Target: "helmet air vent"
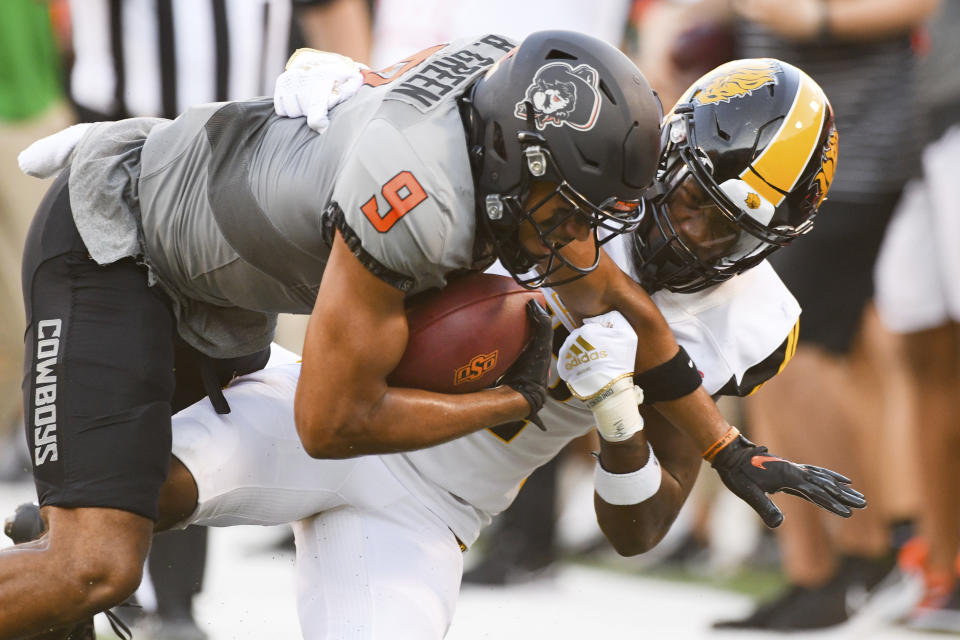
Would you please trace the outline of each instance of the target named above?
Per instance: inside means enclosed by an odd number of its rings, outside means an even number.
[[[730,134],[725,130],[723,128],[720,123],[716,111],[713,115],[714,117],[716,135],[725,142],[729,142],[731,138]]]
[[[599,81],[598,86],[599,90],[603,93],[603,95],[614,105],[618,104],[616,100],[605,81],[601,78]]]
[[[551,60],[555,60],[559,59],[564,60],[578,60],[577,56],[571,53],[557,49],[551,49],[544,59]]]
[[[501,160],[506,161],[507,159],[507,154],[502,127],[498,122],[493,122],[493,130],[492,139],[494,152],[498,155]]]

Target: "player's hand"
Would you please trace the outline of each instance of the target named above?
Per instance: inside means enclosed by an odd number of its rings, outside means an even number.
[[[866,503],[863,494],[851,488],[849,479],[831,470],[810,465],[797,464],[768,453],[766,447],[756,445],[742,436],[738,436],[717,453],[711,462],[726,486],[755,510],[767,526],[773,528],[779,526],[784,518],[781,512],[766,494],[782,491],[805,499],[842,517],[850,517],[852,509],[865,507]]]
[[[633,372],[638,338],[628,321],[617,310],[584,320],[584,324],[569,334],[559,352],[558,373],[567,384],[574,396],[583,401],[593,413],[599,434],[610,443],[628,439],[644,427],[638,408],[642,395],[633,384]]]
[[[546,430],[544,424],[537,414],[542,407],[546,399],[549,371],[552,360],[551,348],[553,335],[551,318],[537,301],[529,300],[526,306],[527,315],[532,326],[533,334],[531,341],[503,377],[501,382],[523,395],[531,407],[530,414],[525,418],[535,424],[542,430]]]
[[[593,396],[617,378],[632,375],[635,361],[638,338],[628,321],[617,310],[584,320],[582,326],[571,332],[559,351],[558,373],[578,398],[587,398]]]
[[[308,49],[298,49],[287,62],[286,70],[275,80],[274,105],[277,114],[288,118],[306,117],[308,127],[322,134],[329,125],[328,111],[341,102],[351,97],[359,88],[364,80],[360,72],[367,67],[339,54]]]

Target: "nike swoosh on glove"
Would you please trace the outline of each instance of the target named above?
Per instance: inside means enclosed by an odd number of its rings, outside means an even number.
[[[717,452],[711,463],[726,487],[746,502],[757,512],[768,527],[775,528],[783,522],[783,514],[765,494],[782,492],[797,496],[842,517],[850,517],[853,509],[865,508],[866,501],[863,495],[849,486],[851,481],[842,475],[828,469],[811,465],[798,464],[768,453],[766,447],[756,445],[741,435],[736,438]]]

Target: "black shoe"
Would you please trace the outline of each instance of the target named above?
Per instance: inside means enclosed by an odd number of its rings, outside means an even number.
[[[742,619],[722,621],[715,624],[714,628],[727,629],[809,630],[827,628],[844,623],[866,604],[872,592],[895,567],[894,557],[890,555],[877,558],[854,556],[844,556],[832,578],[819,587],[807,588],[794,585],[777,598],[757,608],[754,613]]]
[[[709,554],[709,549],[707,544],[691,532],[688,532],[676,547],[659,562],[663,566],[688,567],[706,564]]]
[[[717,621],[712,626],[716,629],[772,629],[774,622],[782,618],[785,612],[789,612],[796,602],[804,598],[809,590],[798,585],[790,585],[785,591],[773,599],[757,606],[753,613],[743,618]]]
[[[94,627],[93,616],[76,625],[67,636],[65,640],[96,640],[95,628]]]

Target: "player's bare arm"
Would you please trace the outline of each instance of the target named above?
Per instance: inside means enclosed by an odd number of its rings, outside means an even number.
[[[406,346],[408,334],[403,292],[374,276],[352,253],[339,235],[335,241],[308,328],[304,348],[303,366],[295,401],[296,426],[305,449],[314,457],[340,458],[415,449],[437,444],[490,426],[524,418],[532,409],[521,394],[506,386],[474,393],[453,395],[387,386],[386,379],[400,360]]]
[[[630,556],[646,552],[653,548],[667,532],[692,489],[701,465],[699,450],[691,438],[679,430],[654,409],[644,407],[641,411],[645,422],[643,436],[632,438],[624,443],[614,444],[601,439],[599,464],[612,473],[627,474],[643,468],[649,461],[648,441],[657,453],[662,477],[659,489],[651,498],[637,504],[627,505],[612,505],[595,494],[594,501],[598,524],[606,537],[621,555]]]
[[[636,376],[631,369],[637,337],[621,313],[614,311],[601,316],[585,319],[582,326],[571,332],[560,349],[558,372],[573,394],[592,411],[598,433],[611,447],[628,447],[642,449],[645,442],[644,421],[636,405],[644,400],[641,388],[633,386]],[[791,462],[772,454],[743,437],[732,425],[719,440],[708,447],[702,455],[715,469],[726,486],[755,510],[769,527],[777,527],[784,517],[767,495],[784,491],[805,499],[842,517],[849,517],[854,509],[866,507],[864,496],[851,488],[849,479],[830,470]],[[602,500],[612,505],[637,505],[654,497],[660,490],[663,478],[654,449],[647,442],[648,454],[645,461],[641,453],[618,459],[617,468],[623,469],[631,459],[636,468],[615,472],[600,463],[595,470],[595,491]],[[588,349],[593,356],[584,356],[584,349]]]

